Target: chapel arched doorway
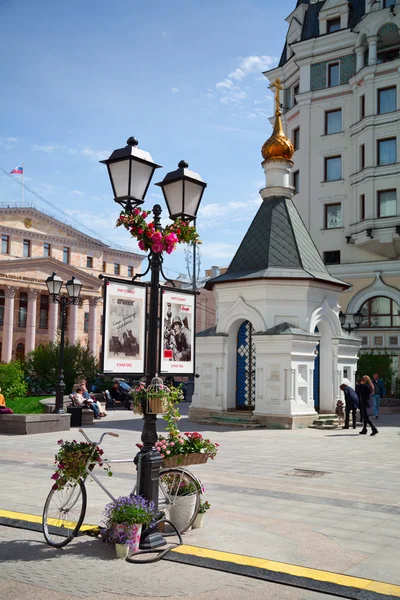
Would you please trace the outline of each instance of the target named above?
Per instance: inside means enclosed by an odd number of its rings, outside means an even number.
[[[255,404],[256,386],[255,382],[256,372],[256,358],[255,345],[253,339],[254,330],[250,321],[244,321],[238,330],[237,339],[236,368],[236,410],[247,411],[251,411],[255,409]]]

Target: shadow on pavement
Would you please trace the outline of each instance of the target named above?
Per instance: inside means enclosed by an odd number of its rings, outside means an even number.
[[[44,560],[50,560],[58,557],[61,558],[65,556],[90,557],[102,560],[108,561],[113,558],[116,558],[114,545],[102,542],[100,538],[79,538],[79,540],[73,540],[68,546],[58,549],[47,545],[45,541],[29,541],[25,539],[0,541],[0,562],[2,563],[19,561],[26,562]]]

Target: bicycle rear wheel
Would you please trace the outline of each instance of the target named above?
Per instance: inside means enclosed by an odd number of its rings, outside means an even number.
[[[189,529],[193,523],[198,513],[200,502],[201,487],[197,479],[184,469],[176,468],[164,469],[160,472],[159,489],[159,511],[164,513],[166,519],[170,520],[176,527],[182,534]],[[166,525],[165,534],[173,533],[172,528]]]
[[[75,486],[69,485],[60,490],[51,490],[46,500],[43,513],[43,532],[47,543],[54,547],[60,548],[67,545],[78,533],[83,521],[85,515],[87,503],[87,495],[84,482],[80,479]]]

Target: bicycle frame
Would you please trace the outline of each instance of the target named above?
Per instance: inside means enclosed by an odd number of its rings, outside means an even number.
[[[96,463],[88,463],[86,467],[86,473],[85,480],[88,476],[94,480],[97,484],[109,497],[113,501],[117,500],[116,499],[101,481],[93,473],[89,468],[90,466],[98,464]],[[119,434],[111,432],[106,432],[101,435],[99,442],[91,441],[82,429],[79,429],[79,431],[85,438],[89,443],[99,447],[103,440],[106,435],[110,435],[114,437],[119,437]],[[204,488],[201,480],[197,477],[191,472],[179,466],[179,470],[182,471],[182,478],[185,471],[194,478],[197,482],[200,493],[203,493]],[[128,463],[134,463],[134,459],[117,459],[113,460],[106,460],[107,464]],[[131,492],[134,493],[136,486],[135,484]],[[165,497],[165,492],[166,491],[162,490],[164,495]],[[160,474],[164,471],[161,469]]]

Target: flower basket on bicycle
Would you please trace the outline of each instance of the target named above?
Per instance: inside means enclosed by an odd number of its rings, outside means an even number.
[[[176,467],[193,465],[198,464],[203,464],[207,462],[210,456],[208,453],[190,453],[192,454],[181,455],[177,455],[166,458],[163,459],[162,468]]]

